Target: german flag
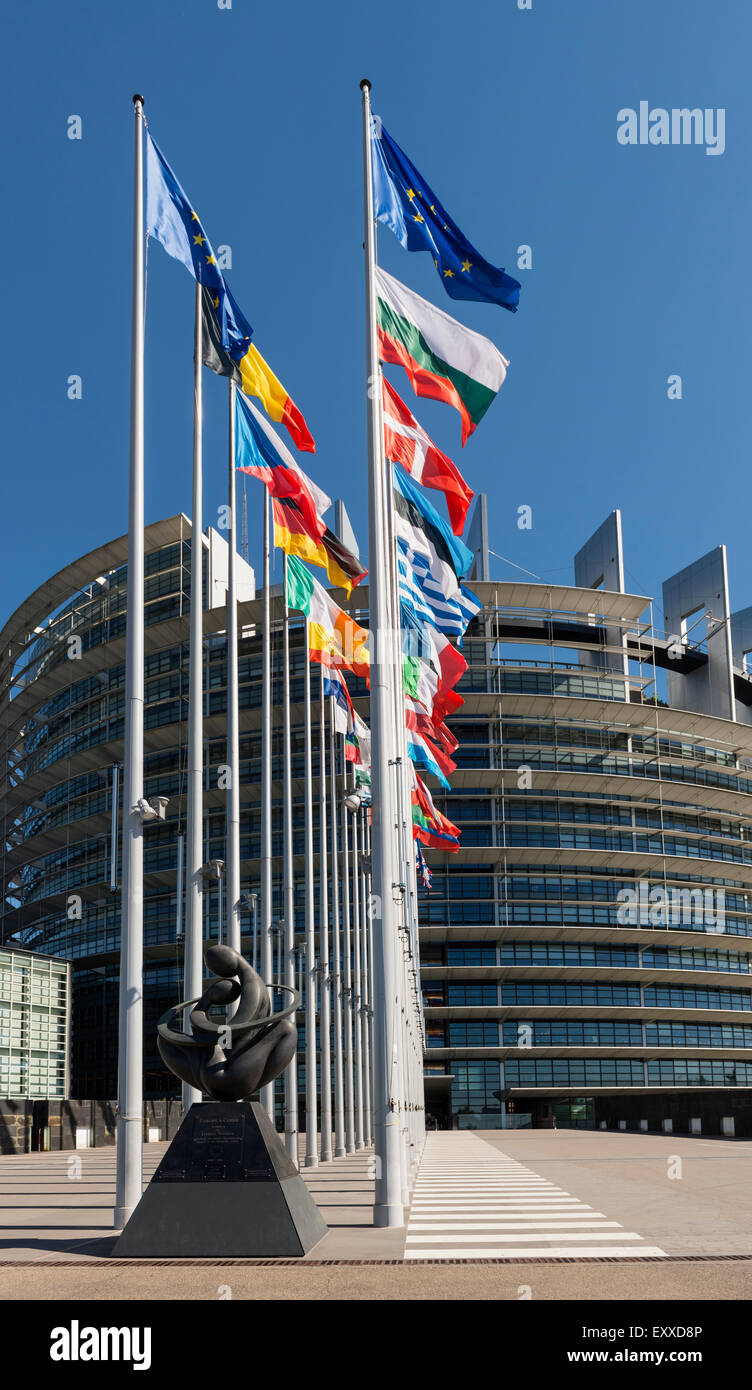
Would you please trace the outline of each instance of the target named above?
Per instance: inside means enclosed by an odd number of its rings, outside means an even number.
[[[289,555],[294,555],[312,564],[326,569],[330,581],[334,586],[343,588],[349,596],[353,588],[368,574],[361,562],[342,543],[330,529],[326,528],[323,537],[318,537],[312,530],[294,499],[272,497],[274,528],[274,544]]]

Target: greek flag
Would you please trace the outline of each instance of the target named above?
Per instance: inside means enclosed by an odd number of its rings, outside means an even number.
[[[419,621],[431,625],[447,636],[461,638],[471,620],[480,611],[482,606],[471,592],[462,585],[456,585],[454,594],[450,597],[446,593],[441,583],[432,575],[429,562],[424,554],[413,549],[404,537],[398,536],[396,542],[399,598]]]

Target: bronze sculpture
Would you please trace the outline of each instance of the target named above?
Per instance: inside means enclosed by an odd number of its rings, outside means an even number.
[[[211,945],[205,949],[205,964],[220,978],[208,983],[200,999],[179,1004],[166,1012],[158,1022],[158,1050],[167,1067],[184,1082],[207,1094],[217,1101],[243,1101],[282,1073],[294,1055],[298,1043],[294,1015],[300,1003],[299,992],[282,985],[293,997],[291,1005],[281,1013],[273,1015],[269,989],[258,974],[237,951],[226,945]],[[238,1003],[234,1016],[218,1023],[209,1017],[209,1008],[229,1005],[237,999]],[[191,1034],[176,1031],[170,1024],[192,1003],[189,1019]]]

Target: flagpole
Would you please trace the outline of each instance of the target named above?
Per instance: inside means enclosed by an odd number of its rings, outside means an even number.
[[[184,999],[190,1000],[201,996],[203,973],[203,900],[201,874],[203,863],[203,640],[202,445],[203,412],[202,393],[202,310],[201,287],[197,282],[195,294],[193,456],[189,662],[188,745],[186,853],[186,923],[184,957]],[[202,1099],[200,1090],[183,1082],[182,1091],[184,1112]]]
[[[419,947],[416,904],[417,898],[408,776],[408,756],[401,668],[402,655],[400,638],[400,676],[395,687],[395,713],[399,752],[396,762],[396,790],[397,830],[401,867],[403,928],[417,987],[419,979]],[[403,1060],[404,1090],[402,1101],[402,1112],[406,1189],[412,1188],[421,1157],[424,1137],[418,1118],[424,1112],[424,1091],[422,1049],[422,1032],[418,1007],[410,994],[406,959],[402,992],[404,1025],[403,1038],[405,1053]],[[396,630],[401,629],[401,621],[395,535],[393,471],[390,466],[384,473],[391,582],[391,595]],[[417,1053],[420,1046],[420,1070],[413,1065],[412,1052]],[[382,396],[380,391],[378,404],[381,410]]]
[[[117,1166],[114,1228],[122,1229],[142,1196],[143,1120],[143,827],[137,804],[143,795],[144,617],[144,218],[143,195],[143,96],[134,95],[134,178],[130,406],[130,450],[126,644],[126,716],[123,783],[123,802],[118,1081]]]
[[[351,914],[349,860],[349,815],[345,800],[347,793],[347,764],[345,735],[342,740],[343,765],[342,780],[341,825],[343,851],[342,856],[342,878],[343,954],[344,960],[343,981],[344,1003],[344,1057],[345,1079],[345,1145],[347,1154],[355,1151],[353,1046],[352,956],[351,951]]]
[[[358,1151],[364,1147],[363,1132],[363,1055],[361,997],[361,970],[360,947],[361,928],[360,909],[360,885],[358,815],[358,810],[351,812],[352,834],[352,904],[353,939],[352,949],[353,959],[353,1001],[355,1096],[355,1147]],[[355,776],[353,767],[353,789],[355,789]]]
[[[373,1074],[376,1172],[374,1222],[377,1226],[402,1226],[404,1222],[401,1177],[399,1118],[395,1090],[395,1055],[398,1059],[401,1043],[397,1027],[396,931],[393,894],[396,877],[393,800],[389,764],[395,753],[392,635],[389,631],[388,565],[384,553],[383,439],[380,435],[378,352],[375,273],[376,251],[370,140],[370,81],[361,81],[362,100],[364,171],[364,217],[366,276],[369,483],[369,617],[375,644],[371,662],[372,785],[373,805],[373,887],[380,917],[374,935],[374,1063]]]
[[[369,993],[368,1026],[368,1040],[369,1054],[371,1061],[371,1071],[373,1076],[374,1037],[372,1000],[374,996],[373,975],[374,944],[373,909],[373,897],[372,880],[369,876],[368,944],[369,964]],[[372,852],[371,824],[367,825],[367,850],[370,860]],[[371,1089],[370,1120],[371,1134],[373,1134],[374,1125],[373,1088]]]
[[[231,948],[239,952],[241,948],[241,935],[239,911],[240,889],[240,818],[238,646],[236,478],[235,457],[235,382],[230,378],[229,385],[228,492],[229,504],[227,614],[227,787],[226,810],[227,826],[226,903],[227,941]]]
[[[304,632],[304,708],[305,730],[305,851],[306,989],[305,1011],[306,1027],[306,1141],[305,1167],[318,1167],[317,1135],[316,996],[315,923],[313,847],[312,744],[309,649],[309,621],[306,617]]]
[[[388,584],[395,636],[398,647],[398,671],[394,689],[394,711],[397,745],[395,760],[395,829],[399,868],[398,876],[401,887],[401,925],[398,931],[398,967],[400,1000],[400,1037],[402,1045],[400,1056],[401,1091],[399,1110],[402,1142],[400,1152],[403,1181],[403,1198],[407,1204],[417,1168],[417,1154],[412,1135],[413,1074],[410,1065],[410,1054],[412,1046],[413,1019],[406,979],[406,947],[414,956],[417,948],[412,927],[411,875],[406,835],[407,747],[402,676],[401,618],[394,519],[393,472],[391,465],[385,465],[383,474],[389,573]],[[381,375],[378,403],[380,438],[383,438]]]
[[[329,758],[330,766],[330,822],[332,901],[334,1031],[334,1158],[344,1157],[346,1153],[344,1114],[344,1083],[342,1035],[343,1023],[341,957],[338,838],[337,822],[336,730],[334,696],[329,696],[330,732]]]
[[[361,1003],[362,1068],[363,1072],[363,1137],[365,1146],[370,1147],[372,1136],[369,1031],[368,1018],[370,999],[369,966],[368,961],[368,923],[370,908],[370,892],[368,876],[365,870],[366,842],[365,824],[368,810],[363,806],[359,812],[361,843],[360,863],[361,867]]]
[[[264,488],[263,541],[263,623],[262,646],[262,717],[261,854],[261,970],[262,978],[270,989],[273,971],[272,944],[272,772],[271,745],[271,623],[270,600],[270,549],[269,494]],[[260,1101],[273,1124],[275,1119],[275,1089],[272,1081],[260,1089]]]
[[[283,551],[283,598],[284,610],[283,633],[283,707],[284,729],[283,807],[284,885],[285,957],[285,985],[295,989],[295,925],[292,781],[292,744],[290,678],[290,623],[287,602],[287,554]],[[299,1167],[298,1139],[298,1125],[297,1058],[295,1053],[287,1068],[284,1076],[285,1112],[285,1147],[292,1161]],[[304,666],[307,672],[307,652]]]
[[[331,1021],[329,942],[328,850],[327,843],[326,728],[323,663],[319,663],[320,679],[319,710],[319,840],[320,887],[319,892],[320,914],[319,947],[320,965],[320,1007],[319,1011],[321,1122],[321,1161],[332,1161],[332,1106],[330,1029]]]

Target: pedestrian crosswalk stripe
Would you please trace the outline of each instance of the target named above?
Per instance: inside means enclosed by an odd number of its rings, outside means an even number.
[[[620,1224],[526,1166],[495,1150],[474,1135],[428,1135],[424,1155],[415,1185],[406,1234],[405,1259],[574,1258],[604,1258],[665,1257],[664,1250],[647,1244],[640,1233],[623,1230]]]

